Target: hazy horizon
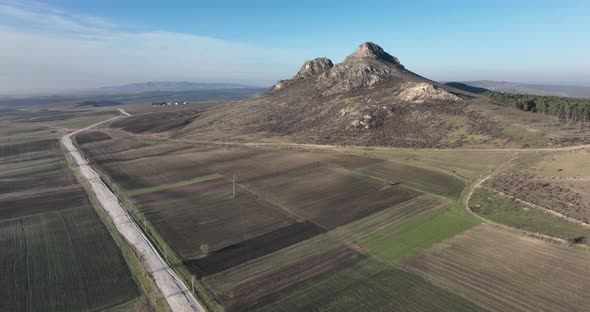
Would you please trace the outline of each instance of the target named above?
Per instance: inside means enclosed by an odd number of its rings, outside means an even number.
[[[501,1],[473,3],[469,1],[429,1],[397,4],[375,1],[361,5],[329,1],[318,4],[305,1],[291,4],[289,10],[265,1],[249,5],[238,2],[225,1],[221,3],[178,1],[174,3],[158,3],[101,1],[97,3],[64,0],[36,1],[0,0],[0,35],[3,39],[3,56],[0,60],[0,95],[61,92],[151,81],[184,81],[210,83],[233,83],[264,87],[293,76],[305,60],[325,56],[339,63],[363,41],[373,41],[398,58],[410,70],[436,81],[460,81],[489,80],[536,84],[590,86],[590,60],[586,57],[590,52],[590,44],[586,37],[590,30],[590,23],[584,17],[590,13],[590,4],[582,1],[563,3],[544,1],[534,3]]]

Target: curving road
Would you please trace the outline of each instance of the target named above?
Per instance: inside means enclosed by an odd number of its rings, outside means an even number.
[[[77,163],[84,178],[87,180],[101,205],[109,215],[116,227],[118,231],[134,248],[141,258],[146,269],[152,276],[157,286],[173,312],[196,311],[206,311],[194,297],[187,287],[172,268],[163,259],[149,240],[127,212],[120,204],[118,199],[103,182],[98,174],[88,163],[73,143],[71,139],[73,135],[97,126],[124,117],[119,116],[98,123],[65,135],[60,139]],[[119,110],[123,116],[132,116],[120,108]]]

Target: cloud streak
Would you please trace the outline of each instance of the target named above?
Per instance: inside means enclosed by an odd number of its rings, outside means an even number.
[[[216,82],[231,82],[256,85],[268,85],[278,78],[288,76],[292,70],[289,65],[292,59],[287,52],[197,35],[151,30],[126,30],[124,26],[98,17],[67,14],[57,9],[30,2],[25,5],[8,1],[0,1],[0,36],[3,45],[0,58],[0,93],[18,93],[89,88],[100,86],[143,81],[182,80]]]

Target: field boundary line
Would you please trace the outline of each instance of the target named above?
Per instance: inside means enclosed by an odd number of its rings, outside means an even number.
[[[314,221],[308,219],[300,216],[296,213],[287,208],[275,201],[264,197],[259,194],[258,193],[253,191],[245,185],[241,183],[235,183],[246,190],[260,199],[269,203],[273,205],[282,210],[288,214],[294,217],[296,222],[305,221],[309,222],[322,229],[326,231],[330,231],[328,229]]]
[[[210,174],[211,175],[202,176],[173,183],[163,184],[153,187],[149,187],[134,189],[127,192],[130,196],[144,195],[144,194],[162,191],[184,186],[188,186],[196,183],[205,182],[220,178],[225,176],[218,173]]]
[[[379,146],[365,146],[351,145],[354,147],[362,149],[393,151],[418,151],[422,150],[446,152],[447,151],[468,151],[491,152],[533,152],[546,151],[550,152],[555,151],[572,151],[590,148],[590,144],[586,144],[582,145],[578,145],[561,147],[545,148],[466,148],[462,149],[444,148],[429,148],[425,149],[413,148],[389,147]],[[198,140],[165,138],[160,136],[159,138],[183,142],[213,145],[219,145],[223,146],[227,145],[244,146],[256,147],[273,146],[296,147],[322,149],[331,149],[351,147],[351,146],[341,145],[319,144],[295,143],[256,142],[234,142]]]
[[[377,177],[370,174],[357,171],[353,171],[358,174],[389,184],[385,186],[397,186],[411,190],[417,191],[423,195],[427,194],[435,197],[441,200],[441,201],[451,203],[457,200],[450,197],[445,196],[422,190],[412,186],[407,183],[403,182],[393,182],[388,180],[384,178]],[[467,187],[466,181],[461,181],[464,183],[463,190]]]

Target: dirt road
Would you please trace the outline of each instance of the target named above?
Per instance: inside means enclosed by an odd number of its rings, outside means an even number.
[[[417,152],[425,150],[431,152],[447,152],[451,151],[455,152],[459,151],[470,152],[536,152],[545,151],[549,152],[556,151],[575,151],[590,148],[590,144],[584,145],[578,145],[562,147],[544,148],[426,148],[403,148],[397,147],[375,146],[336,145],[322,144],[294,143],[257,142],[234,142],[197,140],[187,139],[173,139],[155,135],[146,135],[146,136],[155,138],[164,139],[181,142],[212,145],[231,146],[258,147],[273,146],[290,148],[288,147],[295,147],[313,149],[327,149],[350,148],[373,150],[396,151],[410,151]]]
[[[103,182],[100,177],[81,154],[73,143],[71,137],[75,134],[114,120],[124,116],[119,116],[64,135],[61,140],[78,165],[83,176],[89,183],[98,200],[113,221],[118,231],[135,249],[142,259],[146,269],[152,276],[157,286],[165,298],[172,311],[176,312],[185,311],[206,311],[194,297],[183,282],[172,268],[170,268],[149,240],[127,212],[120,204],[117,198]],[[122,115],[129,116],[131,115],[121,109],[119,109]]]

